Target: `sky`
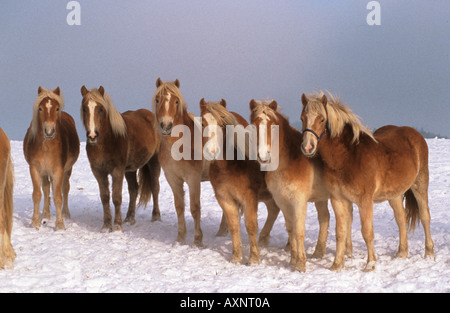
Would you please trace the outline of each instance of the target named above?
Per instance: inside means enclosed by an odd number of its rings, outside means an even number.
[[[12,140],[22,140],[31,121],[33,105],[39,86],[50,89],[60,86],[65,99],[65,111],[74,117],[81,141],[87,140],[80,118],[81,87],[94,88],[103,85],[119,111],[151,108],[151,99],[156,89],[155,82],[159,76],[163,81],[179,79],[189,111],[199,115],[199,102],[202,97],[211,102],[226,99],[228,109],[249,118],[249,103],[251,99],[275,99],[293,124],[299,120],[302,94],[326,89],[339,96],[372,129],[389,124],[411,126],[449,137],[450,99],[449,83],[450,71],[450,0],[415,0],[380,0],[380,25],[368,25],[366,18],[373,10],[366,7],[370,0],[320,0],[316,1],[288,0],[265,1],[259,0],[146,0],[79,0],[81,25],[68,25],[66,16],[72,12],[65,7],[70,1],[60,0],[25,1],[21,0],[3,0],[0,13],[0,126]]]

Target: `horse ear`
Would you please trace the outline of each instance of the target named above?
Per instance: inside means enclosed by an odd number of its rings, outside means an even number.
[[[200,101],[200,107],[202,111],[205,107],[206,109],[206,102],[204,98],[203,97]]]
[[[256,108],[257,104],[255,100],[253,98],[250,102],[249,106],[251,111],[252,111]]]
[[[301,99],[303,106],[306,106],[309,100],[308,99],[305,94],[306,93],[303,93]]]
[[[270,108],[275,111],[277,111],[278,105],[276,101],[274,100],[269,104],[269,108]]]
[[[103,86],[100,86],[98,90],[103,98],[104,95],[105,93],[105,90]]]
[[[38,96],[43,90],[43,89],[40,85],[38,88]]]
[[[227,105],[225,100],[223,99],[222,98],[220,104],[225,108],[226,108],[226,104]]]
[[[324,93],[324,95],[322,97],[321,101],[324,106],[328,105],[327,104],[327,100],[328,102],[327,97]]]
[[[88,93],[88,91],[85,85],[84,84],[81,88],[81,93],[83,97]]]
[[[52,91],[57,95],[60,96],[61,92],[60,91],[60,87],[58,86],[57,88]]]
[[[180,87],[180,83],[178,79],[176,79],[174,83],[178,89]]]
[[[159,88],[162,84],[163,83],[161,79],[159,77],[156,81],[156,87]]]

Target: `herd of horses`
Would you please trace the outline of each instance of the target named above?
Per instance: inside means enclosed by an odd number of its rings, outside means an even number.
[[[312,257],[321,258],[325,255],[330,216],[327,204],[330,200],[336,219],[336,249],[334,261],[330,269],[336,271],[343,269],[345,257],[352,254],[351,228],[353,216],[353,203],[359,208],[362,235],[367,247],[368,255],[365,271],[373,271],[376,265],[374,247],[373,202],[390,201],[399,230],[399,247],[396,256],[405,259],[408,254],[407,230],[413,230],[420,219],[425,233],[425,257],[434,257],[434,248],[430,232],[430,214],[428,204],[428,149],[425,139],[411,127],[384,126],[372,133],[349,108],[329,92],[320,92],[302,96],[302,133],[289,125],[288,119],[280,113],[277,101],[250,101],[250,122],[235,112],[229,111],[225,100],[214,102],[200,101],[201,122],[188,110],[180,89],[180,80],[164,82],[158,77],[152,103],[152,111],[144,109],[119,113],[103,87],[88,90],[84,85],[81,89],[81,119],[86,131],[86,149],[92,172],[98,183],[104,214],[102,232],[122,230],[121,208],[123,179],[127,180],[129,195],[129,206],[124,222],[134,224],[136,205],[145,205],[153,198],[152,222],[161,219],[158,199],[161,167],[172,190],[178,221],[178,242],[185,242],[186,235],[184,182],[188,186],[190,210],[195,224],[194,245],[202,245],[200,192],[202,181],[210,181],[223,214],[217,235],[222,236],[230,232],[232,241],[231,262],[242,262],[240,219],[242,213],[250,244],[249,263],[259,263],[259,246],[267,245],[272,227],[280,211],[284,216],[289,239],[287,245],[291,253],[290,264],[298,271],[306,271],[306,256],[304,244],[307,202],[314,202],[320,227],[317,243]],[[33,117],[23,142],[23,152],[28,163],[33,186],[34,211],[31,226],[38,229],[50,219],[50,187],[53,194],[56,216],[55,230],[65,230],[64,219],[70,217],[68,196],[72,169],[79,156],[80,142],[73,118],[64,111],[64,102],[60,88],[49,90],[39,87],[38,95],[33,107]],[[0,268],[11,267],[16,256],[11,241],[13,202],[13,168],[9,139],[0,128]],[[218,144],[230,139],[223,130],[229,125],[246,127],[250,124],[256,127],[258,152],[257,159],[250,158],[247,150],[244,158],[225,158],[226,151]],[[177,159],[173,157],[174,144],[183,136],[174,130],[179,124],[191,129],[192,143],[195,135],[211,128],[210,136],[203,136],[201,151],[215,158],[196,158],[197,146],[181,147],[190,158]],[[258,239],[257,211],[259,202],[264,202],[268,210],[267,219]],[[262,171],[261,167],[276,158],[278,167],[269,171]],[[273,141],[271,135],[275,126],[278,130],[277,153],[273,153]],[[43,191],[44,203],[42,217],[39,210]],[[114,206],[114,221],[111,214],[110,197]],[[109,175],[112,183],[110,192]],[[240,153],[236,147],[235,156]]]

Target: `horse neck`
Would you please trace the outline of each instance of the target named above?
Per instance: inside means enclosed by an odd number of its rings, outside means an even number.
[[[355,148],[357,144],[351,142],[353,137],[353,133],[350,126],[346,125],[342,133],[338,136],[334,138],[329,138],[329,132],[326,133],[318,145],[318,152],[326,166],[335,170],[339,170],[344,168],[346,164],[350,164],[353,163],[353,159]]]
[[[303,155],[301,149],[302,134],[297,130],[291,127],[289,123],[284,117],[280,116],[279,129],[279,142],[280,146],[279,151],[280,157],[280,161],[285,161],[287,162],[301,158]]]

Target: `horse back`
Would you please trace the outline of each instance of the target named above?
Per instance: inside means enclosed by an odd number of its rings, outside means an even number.
[[[135,111],[127,111],[121,114],[124,120],[127,128],[128,146],[128,165],[134,168],[134,164],[141,168],[142,165],[138,166],[137,163],[146,163],[153,155],[159,151],[159,137],[156,132],[155,123],[155,116],[151,111],[144,109],[140,109]]]
[[[63,149],[63,153],[67,153],[67,159],[66,164],[70,167],[75,163],[78,158],[80,150],[80,143],[76,128],[75,122],[72,116],[65,112],[61,112],[60,128],[62,145]]]

